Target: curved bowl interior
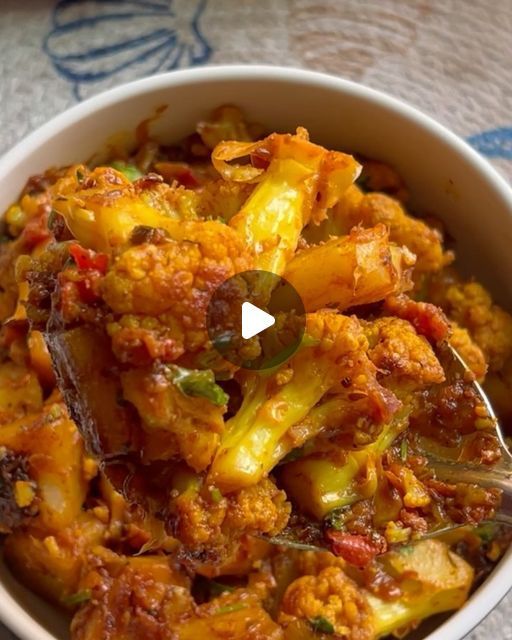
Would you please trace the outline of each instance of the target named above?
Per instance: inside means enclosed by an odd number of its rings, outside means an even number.
[[[194,129],[195,124],[219,104],[232,103],[242,107],[252,121],[261,122],[268,130],[289,131],[300,125],[308,129],[313,140],[329,147],[356,152],[389,162],[397,168],[410,188],[414,210],[439,217],[455,240],[458,259],[464,270],[481,278],[503,304],[512,305],[512,253],[508,250],[512,241],[512,191],[492,168],[462,141],[426,116],[398,101],[353,83],[317,73],[271,67],[211,67],[156,76],[120,87],[85,102],[59,116],[27,138],[0,160],[0,212],[14,201],[28,177],[49,167],[84,161],[116,141],[133,142],[135,127],[163,105],[168,106],[150,125],[151,132],[162,142],[173,142]],[[0,617],[24,640],[66,640],[66,625],[62,616],[17,585],[2,569],[0,573]],[[460,640],[495,606],[512,584],[512,560],[509,552],[482,587],[475,593],[465,607],[431,632],[431,624],[410,639]]]

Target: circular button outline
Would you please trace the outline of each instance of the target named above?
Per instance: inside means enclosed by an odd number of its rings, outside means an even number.
[[[292,357],[302,343],[306,322],[306,312],[303,302],[295,288],[284,278],[268,271],[258,270],[247,270],[230,277],[217,287],[210,299],[207,311],[206,322],[207,331],[212,345],[222,358],[242,369],[253,371],[263,371],[277,367]],[[276,320],[274,324],[247,340],[242,337],[242,302],[248,302],[273,316]]]

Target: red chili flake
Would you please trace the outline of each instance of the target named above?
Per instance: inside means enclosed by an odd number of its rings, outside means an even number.
[[[27,251],[32,249],[39,244],[48,240],[51,236],[47,223],[48,217],[46,213],[42,215],[38,215],[30,219],[25,226],[21,234],[22,243]]]
[[[84,248],[77,244],[72,244],[69,249],[70,254],[73,258],[77,266],[81,270],[93,270],[98,271],[103,274],[106,273],[108,265],[108,257],[106,254],[98,253]]]
[[[271,154],[268,150],[264,148],[260,148],[255,150],[250,156],[251,164],[256,168],[262,169],[266,170],[268,167],[272,158]]]
[[[345,561],[357,567],[364,567],[371,563],[376,556],[385,552],[387,546],[383,537],[374,542],[366,536],[346,533],[332,529],[328,529],[325,535],[331,546],[331,550],[334,555],[342,557]]]
[[[192,189],[199,186],[200,182],[188,164],[180,162],[160,162],[155,165],[156,170],[161,174],[166,182],[170,183],[174,180],[186,188],[190,188]]]

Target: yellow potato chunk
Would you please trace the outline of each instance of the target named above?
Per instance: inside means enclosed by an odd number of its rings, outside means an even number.
[[[410,288],[410,271],[415,262],[414,257],[409,251],[389,243],[387,231],[382,224],[372,229],[364,230],[356,227],[348,236],[332,239],[320,245],[315,245],[298,253],[288,265],[284,277],[299,293],[306,309],[310,311],[334,304],[341,310],[354,306],[378,301],[394,293],[398,293]]]

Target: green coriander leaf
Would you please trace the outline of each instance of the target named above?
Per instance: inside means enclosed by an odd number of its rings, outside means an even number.
[[[220,503],[223,497],[221,492],[220,491],[217,487],[212,487],[210,490],[210,494],[212,499],[214,503]]]
[[[229,397],[219,385],[215,381],[215,377],[213,371],[209,370],[195,370],[173,365],[168,366],[170,374],[170,378],[184,395],[196,397],[203,397],[217,406],[222,406],[228,402]]]
[[[317,616],[309,620],[309,622],[314,632],[319,632],[329,634],[334,634],[335,629],[333,625],[330,621],[325,618],[321,616]]]
[[[63,600],[64,604],[71,606],[75,606],[86,602],[91,599],[91,594],[90,590],[86,589],[81,591],[80,591],[70,595]]]
[[[54,422],[61,418],[63,414],[62,410],[59,404],[53,404],[47,414],[47,418],[48,422]]]
[[[234,587],[227,585],[211,580],[209,583],[209,592],[211,597],[217,597],[224,593],[232,593],[235,589]]]
[[[244,609],[248,605],[246,605],[242,603],[232,603],[234,604],[229,604],[222,607],[216,610],[214,615],[220,615],[237,611]]]
[[[487,543],[491,542],[496,535],[497,531],[497,527],[495,523],[490,522],[482,524],[475,528],[475,533],[481,538],[482,542]]]
[[[335,509],[327,514],[324,519],[324,524],[328,527],[332,528],[338,531],[342,531],[345,530],[345,526],[348,519],[351,513],[350,507],[345,506],[337,509]]]
[[[411,545],[405,545],[399,548],[399,553],[400,553],[407,556],[412,554],[414,550],[414,547]]]
[[[142,174],[136,166],[122,161],[115,161],[110,164],[113,168],[122,173],[132,182],[142,177]]]
[[[406,439],[403,439],[400,446],[400,456],[401,460],[405,462],[407,460],[408,454],[408,443]]]
[[[301,343],[301,347],[306,347],[306,348],[319,346],[318,345],[320,344],[320,340],[316,338],[314,338],[308,334],[304,333]]]

